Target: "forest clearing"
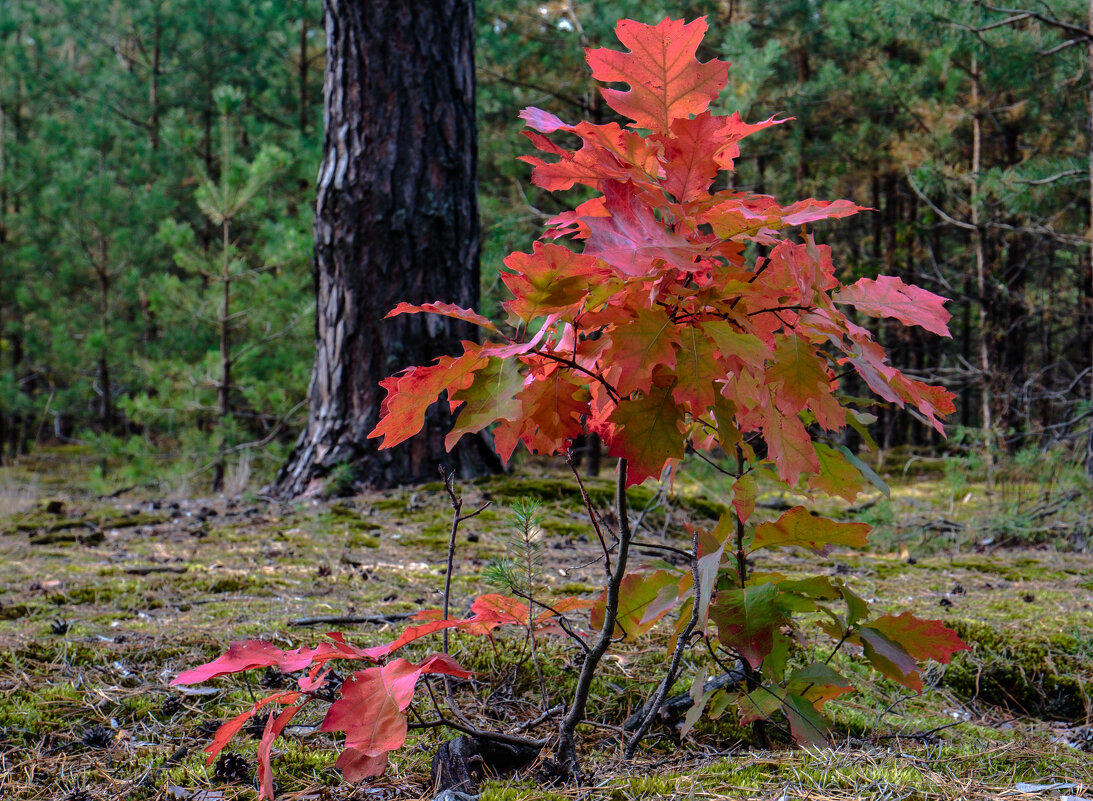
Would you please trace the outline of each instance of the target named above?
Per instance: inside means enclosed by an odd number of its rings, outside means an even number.
[[[67,476],[53,487],[31,466],[6,476],[0,557],[1,736],[0,791],[5,799],[126,798],[171,799],[253,799],[254,730],[229,750],[243,757],[237,772],[206,765],[203,750],[217,725],[250,704],[251,694],[286,681],[275,669],[258,674],[252,691],[243,680],[219,680],[193,689],[168,686],[178,671],[218,654],[227,640],[262,638],[287,648],[319,641],[326,630],[343,631],[354,644],[372,645],[403,625],[400,616],[440,604],[450,511],[442,483],[313,503],[281,504],[259,499],[123,498],[103,500],[73,493]],[[834,750],[753,750],[749,732],[727,718],[702,723],[680,743],[675,719],[657,726],[648,748],[634,762],[620,760],[618,738],[607,728],[587,734],[592,781],[585,787],[540,787],[534,763],[519,775],[492,779],[482,789],[482,800],[556,797],[653,798],[963,799],[1081,797],[1093,787],[1089,696],[1093,683],[1093,556],[1072,535],[1089,527],[1093,509],[1064,482],[1047,493],[1017,479],[1003,478],[989,491],[957,461],[904,477],[898,462],[890,501],[874,492],[861,515],[877,524],[873,545],[866,552],[836,552],[819,562],[799,555],[779,558],[778,569],[851,576],[862,593],[951,625],[973,648],[929,672],[922,696],[873,674],[856,693],[826,707],[835,721]],[[542,502],[544,592],[554,596],[593,589],[592,565],[597,549],[569,474],[532,465],[529,475],[481,479],[460,487],[469,505],[491,505],[461,528],[453,593],[456,609],[487,588],[485,566],[512,548],[511,505],[530,496]],[[279,799],[428,798],[431,757],[446,735],[425,732],[396,754],[386,776],[354,787],[333,770],[336,742],[303,718],[278,742],[273,758]],[[527,638],[505,632],[492,648],[480,638],[462,637],[452,653],[477,674],[467,691],[467,714],[493,726],[521,720],[536,689],[528,671],[514,672]],[[607,726],[618,726],[644,698],[663,658],[663,628],[607,663],[592,696],[592,715]],[[674,498],[659,499],[643,488],[634,495],[635,508],[650,506],[639,535],[652,544],[684,545],[683,518],[711,526],[726,501],[684,476]],[[548,678],[561,697],[574,680],[572,648],[555,636],[540,642],[557,660]],[[371,617],[374,622],[298,624],[303,619]],[[769,517],[787,499],[764,492],[759,499]],[[608,480],[588,482],[601,505],[611,492]],[[697,665],[689,665],[677,689],[687,691]],[[1056,785],[1054,790],[1018,792],[1025,785]]]
[[[439,0],[418,7],[395,0],[0,2],[0,798],[32,801],[336,799],[498,801],[671,798],[880,799],[1093,799],[1093,0],[1052,0],[1021,9],[949,0],[721,0],[705,2]]]

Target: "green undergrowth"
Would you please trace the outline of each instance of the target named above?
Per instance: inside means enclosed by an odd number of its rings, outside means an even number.
[[[404,624],[338,622],[293,626],[298,619],[406,614],[441,605],[452,508],[439,484],[285,507],[253,499],[185,501],[177,508],[153,497],[94,501],[41,481],[46,494],[24,495],[0,514],[0,750],[17,758],[1,796],[30,801],[63,798],[72,787],[89,786],[99,795],[152,774],[153,786],[124,797],[162,798],[166,787],[224,790],[224,799],[253,799],[253,782],[227,786],[216,780],[201,751],[214,728],[271,689],[260,670],[252,681],[225,678],[192,695],[168,687],[176,672],[217,657],[231,639],[262,638],[286,649],[318,642],[335,629],[360,646],[392,640]],[[1002,792],[1018,781],[1089,781],[1086,755],[1064,743],[1087,723],[1093,674],[1093,559],[1066,537],[1046,547],[975,551],[974,516],[1000,500],[974,483],[956,500],[944,477],[894,483],[890,501],[872,492],[855,506],[836,501],[829,511],[848,519],[867,519],[881,530],[867,551],[762,556],[757,569],[839,576],[881,609],[943,619],[973,647],[927,673],[927,692],[916,696],[866,671],[850,647],[831,662],[862,689],[826,705],[841,751],[809,753],[787,750],[783,720],[771,725],[772,752],[754,751],[754,732],[728,719],[702,720],[682,744],[674,727],[657,725],[639,762],[624,764],[611,730],[582,727],[586,761],[597,778],[596,798],[683,798],[702,793],[734,797],[871,797],[930,798],[993,797],[986,791],[962,797],[960,785]],[[453,613],[466,615],[472,597],[489,590],[482,577],[490,561],[509,554],[511,505],[530,497],[539,500],[544,562],[537,592],[545,599],[598,593],[597,541],[569,476],[562,473],[487,478],[461,487],[466,509],[488,508],[459,527],[453,585]],[[464,707],[483,724],[505,729],[522,724],[542,702],[525,637],[503,630],[492,639],[453,634],[452,652],[476,677],[455,687]],[[653,689],[665,666],[665,625],[637,643],[614,646],[591,690],[590,717],[619,727]],[[647,485],[629,491],[641,542],[686,547],[685,522],[711,527],[727,500],[683,474],[673,495]],[[322,715],[319,707],[273,749],[279,792],[353,797],[332,766],[338,741],[310,730]],[[415,733],[374,789],[393,797],[425,797],[430,757],[449,732]],[[543,637],[538,642],[541,670],[553,704],[571,694],[581,652],[568,638]],[[483,801],[543,798],[533,775],[496,781],[484,790]],[[761,492],[756,516],[766,520],[804,499]],[[614,487],[608,476],[587,481],[594,506],[608,512]],[[102,540],[33,541],[50,524],[59,533],[98,530]],[[717,670],[705,655],[690,655],[674,692],[686,692],[697,668]],[[820,638],[799,646],[796,659],[825,659],[832,644]],[[965,525],[960,535],[923,532],[936,517]],[[406,656],[418,660],[439,648],[439,638],[412,645]],[[230,749],[250,758],[258,742],[251,732]],[[96,725],[106,731],[106,744],[86,744]],[[182,747],[188,749],[177,765],[159,768]],[[664,553],[638,549],[642,559],[663,558]]]

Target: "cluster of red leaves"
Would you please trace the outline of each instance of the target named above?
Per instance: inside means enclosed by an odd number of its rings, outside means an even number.
[[[913,380],[891,366],[869,331],[850,320],[846,307],[875,318],[886,316],[948,336],[943,298],[888,276],[840,286],[828,249],[807,236],[795,243],[782,233],[819,220],[856,214],[861,208],[848,201],[803,200],[784,207],[768,196],[716,187],[720,173],[732,170],[741,139],[783,120],[747,124],[737,115],[713,115],[707,108],[727,82],[727,62],[698,63],[694,53],[705,32],[705,22],[664,21],[654,27],[623,20],[617,35],[632,51],[589,50],[588,61],[597,80],[630,82],[630,91],[603,90],[608,104],[632,124],[567,124],[552,114],[534,108],[523,111],[532,143],[554,161],[530,156],[534,183],[553,192],[582,184],[602,193],[553,219],[532,252],[509,255],[502,279],[514,297],[504,305],[518,335],[508,338],[482,316],[447,304],[399,305],[391,314],[431,312],[477,323],[493,338],[484,344],[465,342],[463,355],[404,370],[382,382],[387,391],[381,422],[372,433],[388,448],[418,433],[427,406],[444,390],[453,409],[462,407],[447,443],[491,425],[500,455],[507,458],[520,441],[533,452],[557,453],[583,432],[599,433],[613,455],[628,460],[630,484],[660,475],[665,465],[682,457],[688,440],[697,448],[742,449],[750,464],[764,458],[792,488],[801,476],[846,471],[847,459],[819,440],[856,421],[840,399],[838,374],[852,367],[883,401],[913,405],[935,428],[953,408],[951,392]],[[556,145],[547,135],[559,132],[579,137],[583,145],[575,152]],[[748,258],[749,242],[769,249],[769,256]],[[564,237],[581,252],[556,242]]]
[[[380,423],[372,433],[390,447],[419,432],[426,407],[444,390],[458,416],[447,443],[491,425],[498,450],[506,459],[521,442],[534,453],[563,453],[578,434],[599,433],[611,454],[627,460],[629,484],[659,476],[691,447],[742,455],[748,469],[734,481],[732,505],[743,523],[755,510],[756,472],[762,471],[793,489],[816,490],[853,499],[861,488],[863,463],[834,439],[849,424],[864,432],[863,419],[840,393],[840,375],[852,369],[884,402],[912,406],[942,434],[941,417],[953,411],[951,392],[911,379],[889,364],[881,345],[846,312],[893,319],[949,337],[945,299],[888,275],[841,285],[828,249],[803,232],[804,225],[861,211],[852,202],[808,199],[781,206],[773,197],[718,187],[721,173],[733,170],[741,139],[785,120],[746,123],[737,115],[713,115],[708,107],[727,83],[728,63],[695,58],[707,24],[666,20],[654,26],[623,20],[616,32],[629,51],[591,50],[586,54],[595,79],[629,84],[629,90],[603,89],[607,104],[631,124],[571,124],[534,107],[523,112],[528,138],[545,157],[527,157],[534,184],[554,192],[584,184],[599,194],[553,219],[531,253],[510,254],[502,279],[514,297],[504,304],[516,336],[509,337],[477,313],[445,304],[399,305],[391,314],[430,312],[476,323],[493,339],[481,344],[466,341],[462,355],[405,370],[383,381],[387,393]],[[839,582],[823,577],[794,581],[775,573],[739,577],[731,559],[722,564],[732,524],[723,524],[700,540],[700,632],[715,623],[718,643],[762,671],[769,690],[735,699],[745,722],[783,709],[798,740],[816,743],[826,730],[819,709],[851,685],[822,662],[787,674],[789,635],[794,614],[821,612],[830,617],[829,633],[840,643],[857,645],[880,672],[914,689],[922,688],[918,659],[946,660],[965,644],[937,622],[885,616],[865,624],[869,605]],[[663,566],[629,573],[622,582],[616,634],[627,639],[641,635],[672,610],[681,607],[680,631],[693,607],[693,574]],[[748,549],[795,546],[822,551],[834,545],[862,547],[869,526],[821,520],[800,507],[754,529]],[[581,140],[575,152],[551,141],[558,132]],[[604,594],[591,614],[593,627],[604,623]],[[847,604],[845,615],[829,604]]]
[[[465,678],[472,675],[446,654],[435,654],[415,664],[401,658],[389,659],[394,652],[423,637],[445,629],[457,629],[469,634],[488,636],[501,625],[529,626],[528,604],[511,597],[493,594],[475,599],[470,618],[443,619],[441,610],[423,610],[414,617],[422,623],[408,627],[396,640],[366,649],[347,644],[340,633],[328,633],[329,642],[285,651],[265,641],[235,642],[220,658],[180,674],[172,681],[172,686],[196,684],[227,675],[276,666],[283,674],[307,670],[297,681],[299,689],[275,693],[256,702],[252,707],[221,726],[206,749],[209,764],[254,715],[269,704],[284,706],[283,711],[269,714],[258,748],[259,799],[274,798],[270,760],[272,744],[298,712],[310,702],[323,696],[324,688],[337,681],[340,698],[331,704],[319,729],[330,732],[345,732],[345,747],[336,764],[349,782],[383,774],[389,752],[401,747],[407,736],[407,713],[419,677],[429,674],[445,674]],[[333,662],[369,662],[375,665],[352,673],[347,679],[335,681],[330,667]],[[531,622],[537,633],[558,633],[558,623],[553,611],[546,611]],[[562,613],[588,604],[570,597],[551,608]]]
[[[465,343],[462,354],[405,370],[381,382],[387,391],[374,436],[390,448],[419,432],[427,409],[443,392],[458,416],[446,444],[490,426],[499,452],[506,460],[520,443],[535,453],[563,453],[578,434],[597,433],[628,466],[628,484],[659,476],[691,447],[743,456],[732,490],[733,510],[713,532],[698,531],[695,570],[660,565],[627,573],[620,588],[616,635],[633,639],[679,608],[678,636],[698,606],[698,632],[761,672],[763,684],[756,692],[702,694],[687,720],[692,723],[707,702],[714,717],[733,704],[744,723],[783,711],[798,742],[822,742],[829,728],[821,713],[824,704],[852,687],[824,661],[789,669],[790,640],[808,644],[793,618],[819,612],[822,630],[839,643],[855,645],[881,673],[916,691],[922,687],[920,660],[946,661],[965,644],[938,622],[887,614],[869,621],[869,604],[836,579],[736,572],[746,555],[770,547],[801,547],[815,551],[864,545],[869,526],[818,519],[801,506],[755,527],[732,560],[727,543],[754,512],[759,470],[788,487],[854,497],[862,486],[861,462],[833,438],[849,424],[869,436],[840,389],[840,375],[851,369],[885,402],[912,407],[941,432],[941,417],[953,411],[951,392],[911,379],[892,366],[868,330],[849,319],[846,309],[948,335],[944,298],[886,275],[841,286],[828,249],[803,232],[796,242],[785,234],[817,221],[853,215],[862,209],[848,201],[803,200],[784,206],[768,196],[717,187],[721,172],[732,171],[742,138],[786,120],[746,123],[737,115],[714,115],[708,107],[727,83],[728,63],[695,59],[707,25],[702,21],[666,21],[652,27],[624,19],[616,30],[629,51],[590,50],[586,56],[597,80],[629,83],[629,90],[603,89],[607,104],[631,124],[570,124],[533,107],[522,112],[532,144],[549,158],[527,157],[536,184],[553,192],[584,184],[599,194],[554,218],[532,252],[510,254],[502,279],[514,297],[504,304],[514,335],[508,337],[486,317],[446,303],[400,304],[389,314],[433,312],[477,324],[492,340]],[[308,668],[297,690],[273,694],[222,727],[207,750],[213,756],[261,707],[275,702],[285,709],[269,716],[259,747],[260,798],[273,798],[269,761],[272,742],[297,712],[331,681],[330,661],[374,662],[345,680],[321,727],[346,733],[346,748],[337,763],[349,780],[380,774],[407,734],[407,711],[418,679],[427,673],[468,674],[447,655],[434,655],[417,664],[390,655],[411,641],[449,627],[485,636],[502,623],[529,625],[527,606],[509,597],[482,596],[468,619],[442,621],[438,612],[426,612],[394,642],[368,649],[354,648],[332,633],[331,642],[287,652],[260,642],[236,643],[223,657],[176,678],[179,685],[275,664],[286,672]],[[560,132],[581,140],[578,151],[566,150],[548,137]],[[603,626],[605,593],[592,608],[592,626]],[[549,612],[529,623],[544,632],[558,626]],[[557,610],[577,609],[583,602],[568,598]]]

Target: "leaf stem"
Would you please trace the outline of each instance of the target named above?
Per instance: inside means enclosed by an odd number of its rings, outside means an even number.
[[[694,595],[691,617],[683,632],[678,636],[668,671],[663,678],[654,695],[646,705],[645,713],[638,727],[625,747],[624,758],[632,759],[641,741],[646,734],[667,695],[677,678],[683,654],[690,642],[691,635],[697,625],[700,613],[702,590],[698,567],[698,530],[694,529],[692,535],[691,569]]]
[[[626,571],[628,553],[632,538],[628,517],[626,493],[627,459],[619,459],[616,486],[616,507],[619,524],[619,548],[614,570],[607,579],[604,619],[599,638],[591,650],[586,653],[569,711],[560,725],[560,741],[557,759],[562,775],[577,778],[580,771],[575,741],[575,729],[584,719],[590,688],[599,663],[609,647],[615,630],[621,584]]]

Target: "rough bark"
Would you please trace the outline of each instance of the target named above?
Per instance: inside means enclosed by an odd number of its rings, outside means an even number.
[[[382,451],[367,436],[377,423],[383,394],[377,382],[396,371],[460,351],[459,342],[475,335],[466,324],[432,315],[404,315],[384,321],[383,317],[399,300],[414,303],[442,300],[466,307],[477,306],[479,235],[475,192],[476,152],[474,108],[473,1],[443,0],[427,4],[409,4],[387,0],[324,0],[327,52],[324,117],[324,157],[318,178],[315,220],[316,358],[311,383],[309,420],[293,454],[270,490],[283,498],[316,492],[335,465],[350,463],[357,482],[376,487],[435,480],[441,463],[464,478],[501,467],[484,437],[465,437],[449,455],[442,441],[451,423],[446,403],[433,405],[421,434],[396,449]]]

